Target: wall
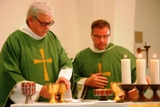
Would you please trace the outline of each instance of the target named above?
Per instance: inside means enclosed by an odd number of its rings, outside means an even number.
[[[160,25],[160,1],[158,0],[137,0],[136,4],[135,21],[135,31],[141,31],[143,32],[143,43],[135,43],[134,48],[135,46],[135,51],[134,51],[136,55],[136,51],[137,47],[141,47],[143,50],[143,46],[146,44],[144,42],[147,41],[148,41],[148,42],[151,47],[149,50],[149,58],[153,58],[153,54],[156,54],[158,59],[159,57],[160,59],[160,49],[157,44],[159,43],[160,38],[159,34],[160,36],[160,29],[159,31]],[[143,52],[142,55],[145,56],[145,52]]]
[[[70,57],[74,58],[75,54],[81,50],[87,47],[92,45],[92,41],[90,37],[90,26],[93,21],[97,19],[101,18],[105,19],[110,22],[112,30],[111,32],[112,36],[111,38],[111,42],[115,42],[113,43],[124,46],[132,52],[133,52],[133,42],[134,33],[133,35],[134,29],[134,16],[135,4],[135,0],[125,0],[121,1],[117,0],[45,0],[47,1],[51,4],[53,5],[54,11],[55,16],[54,17],[55,24],[51,27],[51,30],[57,35],[67,52],[69,56]],[[1,21],[0,30],[0,50],[4,42],[10,33],[19,28],[20,25],[25,17],[29,5],[33,0],[29,0],[25,1],[19,0],[1,0],[0,3],[0,9],[1,13],[0,15]],[[130,6],[130,9],[128,9],[128,6]],[[128,40],[127,40],[123,38],[128,38]]]
[[[125,1],[121,0],[117,0],[115,4],[115,9],[114,26],[114,31],[113,31],[114,33],[113,42],[117,44],[125,47],[131,51],[132,53],[134,49],[133,46],[132,48],[134,41],[134,25],[135,9],[135,0],[131,0]]]
[[[154,54],[156,55],[159,60],[160,58],[160,52],[159,43],[158,45],[160,38],[160,29],[159,31],[160,25],[160,0],[136,0],[136,4],[135,21],[135,31],[142,31],[143,33],[143,43],[135,43],[134,46],[134,53],[138,58],[137,49],[139,46],[142,49],[146,49],[143,46],[145,45],[144,41],[148,41],[148,42],[151,47],[150,49],[149,47],[149,60],[152,59]],[[146,96],[151,98],[152,92],[151,90],[147,90]],[[142,53],[143,58],[146,58],[146,52],[142,52],[141,55]],[[150,76],[149,72],[149,68],[145,70],[147,71],[148,76]],[[151,63],[148,63],[149,67],[150,65],[149,64]],[[160,92],[159,90],[159,94],[160,96]],[[160,78],[160,75],[159,76]]]

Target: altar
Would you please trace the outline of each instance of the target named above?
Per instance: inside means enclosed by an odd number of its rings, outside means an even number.
[[[11,107],[160,107],[160,102],[126,102],[122,103],[110,102],[106,102],[96,101],[94,102],[79,102],[63,103],[57,103],[53,104],[45,103],[37,103],[39,102],[32,104],[12,104]]]
[[[112,103],[108,102],[110,103],[106,102],[81,102],[77,103],[57,103],[53,104],[45,103],[41,103],[27,104],[12,104],[11,107],[107,107],[105,106],[110,107],[128,107],[128,104],[126,103],[114,103],[110,102]]]

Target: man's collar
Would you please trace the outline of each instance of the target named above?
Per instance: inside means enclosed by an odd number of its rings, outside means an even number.
[[[40,40],[44,38],[46,36],[41,37],[35,34],[28,26],[25,19],[24,19],[22,24],[19,29],[21,31],[27,34],[31,37],[36,40]]]
[[[98,53],[102,53],[107,51],[113,48],[114,47],[116,46],[112,43],[109,43],[104,50],[98,50],[98,49],[94,47],[94,46],[93,44],[90,48],[93,52]]]
[[[91,46],[93,47],[90,47],[93,52],[98,53],[103,53],[106,49],[108,46],[103,50],[98,50],[98,49],[94,47],[94,45]]]

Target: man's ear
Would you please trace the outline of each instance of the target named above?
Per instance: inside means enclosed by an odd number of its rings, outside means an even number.
[[[33,21],[34,16],[33,18],[33,16],[29,16],[28,19],[28,21]]]

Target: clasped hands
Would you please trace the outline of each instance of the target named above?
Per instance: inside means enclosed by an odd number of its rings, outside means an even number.
[[[59,79],[55,82],[58,84],[62,83],[66,84],[66,87],[68,91],[70,88],[70,81],[63,77],[59,77],[61,78],[57,78]],[[47,90],[46,86],[43,86],[41,89],[40,93],[40,97],[41,95],[42,97],[50,99],[51,97]],[[58,96],[55,96],[56,101],[58,98]]]
[[[107,87],[108,82],[107,78],[102,75],[102,73],[94,73],[96,74],[92,74],[90,77],[86,79],[85,84],[87,86],[94,88],[101,88],[101,89],[105,87],[106,85]]]

